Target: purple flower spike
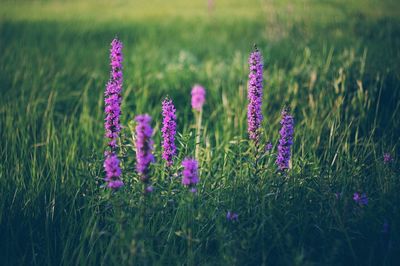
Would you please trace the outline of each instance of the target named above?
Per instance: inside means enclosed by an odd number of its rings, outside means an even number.
[[[293,143],[294,125],[294,119],[292,115],[290,115],[288,108],[284,108],[282,112],[282,116],[280,124],[282,126],[279,132],[280,136],[278,147],[278,153],[277,157],[276,162],[280,171],[284,171],[289,169],[289,165],[291,154],[291,147]]]
[[[249,72],[248,91],[248,111],[247,113],[248,127],[249,138],[257,142],[259,141],[259,131],[263,118],[261,106],[262,106],[263,88],[263,70],[262,57],[260,53],[256,47],[255,49],[251,54],[248,61],[250,73]]]
[[[166,166],[169,167],[173,165],[173,159],[176,154],[175,138],[176,132],[176,113],[175,115],[176,110],[171,99],[167,98],[162,102],[162,107],[163,125],[161,131],[162,131],[163,145],[162,143],[163,150],[162,157],[166,162]]]
[[[226,217],[228,221],[238,221],[238,214],[230,211],[228,211]]]
[[[107,183],[107,187],[111,188],[116,189],[124,185],[120,178],[121,174],[121,170],[119,164],[119,160],[115,154],[111,154],[107,156],[106,157],[104,163],[104,168],[106,175],[105,180]]]
[[[150,125],[151,121],[151,117],[147,114],[146,114],[136,116],[135,121],[137,122],[136,129],[136,155],[137,163],[136,167],[137,171],[140,175],[141,180],[145,183],[148,183],[149,179],[148,173],[149,171],[149,165],[154,161],[154,157],[152,153],[153,149],[153,145],[154,143],[151,137],[152,137],[153,130]]]
[[[122,53],[122,43],[118,39],[114,39],[111,44],[110,54],[111,68],[111,72],[110,79],[107,84],[105,92],[105,115],[106,113],[105,122],[105,136],[110,139],[108,144],[111,150],[115,151],[117,144],[117,140],[119,133],[121,129],[120,123],[121,107],[121,95],[123,82],[122,67],[123,56]]]
[[[200,85],[196,84],[192,89],[191,93],[192,97],[191,100],[192,108],[198,111],[201,111],[202,108],[204,103],[205,103],[206,92],[204,88]]]
[[[355,192],[353,196],[353,200],[357,203],[362,206],[363,205],[368,205],[368,198],[364,192],[361,196],[358,192]]]
[[[386,164],[388,164],[393,161],[393,158],[390,153],[384,153],[383,157],[385,165]]]
[[[110,55],[110,59],[111,71],[110,78],[106,86],[105,95],[105,124],[104,122],[105,130],[105,135],[109,140],[108,145],[110,149],[105,151],[105,156],[104,167],[106,175],[105,179],[108,188],[117,189],[124,185],[120,178],[121,174],[121,170],[119,164],[119,160],[115,152],[117,145],[117,141],[121,128],[120,123],[121,107],[121,95],[123,79],[122,72],[122,63],[123,59],[122,50],[122,44],[118,39],[114,39],[111,44]]]
[[[183,169],[182,174],[183,178],[182,179],[182,184],[185,186],[192,186],[196,185],[199,181],[198,172],[198,162],[194,159],[189,158],[185,158],[182,162]]]

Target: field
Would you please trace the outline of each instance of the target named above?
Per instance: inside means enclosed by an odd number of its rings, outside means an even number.
[[[76,1],[3,1],[0,6],[0,260],[2,265],[400,265],[400,3],[395,0],[222,0]],[[104,90],[110,75],[109,51],[111,42],[116,35],[122,41],[124,60],[121,123],[123,127],[118,141],[124,187],[115,191],[104,187],[104,152],[107,141],[104,137]],[[247,105],[248,59],[255,43],[263,56],[264,72],[262,143],[272,142],[272,150],[256,156],[247,132]],[[153,118],[155,163],[150,166],[153,192],[145,195],[136,170],[134,116],[147,113]],[[191,106],[191,90],[194,84],[202,84],[206,90],[198,157],[200,180],[197,193],[192,193],[180,183],[181,163],[186,156],[196,156],[196,115]],[[169,173],[161,157],[161,102],[167,95],[173,100],[177,110],[177,157]],[[285,103],[290,107],[295,120],[291,167],[286,173],[278,172],[275,163],[280,128],[281,110]],[[354,193],[366,194],[368,205],[353,200]],[[227,219],[227,211],[238,213],[238,219]]]

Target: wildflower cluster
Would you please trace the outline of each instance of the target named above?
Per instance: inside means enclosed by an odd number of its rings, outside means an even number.
[[[123,185],[121,178],[120,162],[116,154],[118,137],[121,130],[120,120],[121,110],[121,95],[123,79],[122,70],[122,44],[118,39],[114,39],[111,44],[110,56],[111,64],[111,76],[105,91],[105,126],[106,136],[109,140],[108,145],[110,149],[105,152],[106,157],[104,163],[107,186],[111,188],[117,188]],[[247,114],[249,138],[260,145],[260,131],[263,118],[262,111],[263,83],[263,66],[261,52],[256,48],[249,56],[248,107]],[[149,183],[150,164],[156,161],[153,154],[154,144],[152,138],[153,130],[150,124],[152,119],[148,114],[136,115],[136,143],[136,169],[141,179],[145,184]],[[196,159],[187,158],[182,161],[183,170],[182,175],[182,184],[194,190],[194,186],[199,182],[197,157],[199,156],[199,150],[202,108],[205,102],[206,90],[200,85],[196,84],[191,90],[191,104],[196,113],[197,124],[196,145]],[[176,154],[175,138],[177,127],[176,109],[171,99],[167,97],[162,101],[162,154],[166,167],[172,167]],[[289,168],[291,148],[293,142],[294,120],[286,107],[282,112],[281,130],[276,163],[281,172]],[[265,153],[273,150],[272,142],[264,144]],[[153,188],[147,185],[146,191],[151,192]]]

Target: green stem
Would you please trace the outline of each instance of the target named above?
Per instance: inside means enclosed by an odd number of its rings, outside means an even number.
[[[196,135],[195,152],[195,159],[199,160],[200,144],[200,136],[201,132],[202,116],[202,108],[199,113],[196,113],[197,122],[196,127]]]

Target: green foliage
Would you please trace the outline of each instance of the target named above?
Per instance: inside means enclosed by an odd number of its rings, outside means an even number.
[[[242,265],[277,264],[281,265],[394,264],[399,261],[400,231],[399,191],[400,69],[400,23],[396,1],[262,1],[216,1],[215,11],[207,13],[206,1],[156,1],[162,13],[142,1],[114,1],[108,9],[102,0],[97,6],[93,1],[36,1],[5,1],[0,11],[0,218],[0,257],[2,264],[103,265],[149,264],[168,265]],[[292,168],[287,177],[276,174],[274,166],[275,152],[262,154],[256,176],[251,147],[247,141],[246,106],[247,58],[254,42],[264,54],[265,65],[264,116],[264,140],[277,144],[280,110],[285,102],[289,103],[296,121]],[[116,34],[124,43],[124,84],[121,149],[125,187],[115,194],[103,188],[103,94],[109,71],[108,56],[109,43]],[[182,158],[195,153],[195,120],[190,105],[190,88],[200,82],[207,90],[207,99],[204,111],[200,163],[201,174],[198,195],[192,195],[181,186],[179,176],[168,177],[160,157],[161,100],[168,94],[175,102],[178,119],[178,157],[172,173],[179,173]],[[152,169],[155,192],[143,197],[143,188],[136,175],[132,136],[133,116],[145,112],[152,114],[157,162]],[[351,199],[355,191],[366,192],[369,198],[368,206],[359,206]],[[239,213],[239,222],[228,222],[225,215],[228,210]],[[383,152],[390,152],[396,160],[389,164],[383,164]],[[389,234],[382,234],[384,219],[390,223]],[[338,201],[334,193],[343,193]]]

